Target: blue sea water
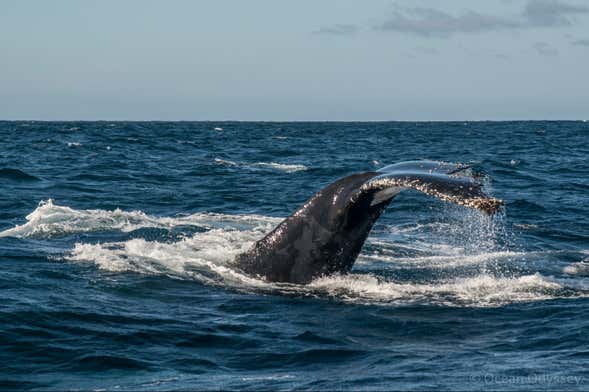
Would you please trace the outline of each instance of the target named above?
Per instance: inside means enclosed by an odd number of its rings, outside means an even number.
[[[411,390],[588,390],[589,378],[589,122],[270,123],[199,122],[0,122],[0,389],[65,390],[210,390],[214,389]],[[269,283],[240,274],[231,264],[233,257],[257,240],[323,186],[346,174],[375,169],[401,160],[430,159],[474,164],[473,170],[484,176],[488,192],[505,201],[505,209],[494,218],[411,191],[400,194],[377,223],[350,275],[319,279],[306,286]]]

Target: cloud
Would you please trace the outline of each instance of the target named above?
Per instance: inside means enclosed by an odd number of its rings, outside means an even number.
[[[533,48],[541,55],[546,56],[553,56],[558,55],[559,52],[548,44],[549,43],[543,42],[535,42],[537,43],[533,44]]]
[[[534,0],[528,2],[525,7],[523,14],[525,18],[530,26],[542,26],[546,27],[555,26],[568,26],[573,24],[571,16],[578,14],[589,13],[589,8],[587,7],[574,5],[554,0]]]
[[[583,46],[589,46],[589,39],[580,39],[571,42],[572,45]]]
[[[374,27],[375,30],[384,31],[393,31],[424,36],[448,37],[458,33],[477,33],[542,27],[568,26],[573,24],[575,15],[589,13],[589,7],[574,5],[556,0],[529,0],[522,11],[517,15],[509,17],[498,16],[470,11],[466,11],[459,15],[453,15],[446,12],[431,8],[425,8],[421,7],[396,10],[388,20]]]
[[[323,27],[317,30],[313,31],[313,34],[324,34],[343,35],[347,35],[356,33],[358,29],[357,26],[350,24],[338,24],[328,27]]]
[[[454,16],[445,12],[429,8],[414,8],[408,10],[404,13],[399,11],[395,12],[389,20],[375,27],[375,29],[383,31],[395,31],[407,33],[411,33],[424,36],[439,36],[446,37],[456,33],[463,33],[484,32],[505,29],[511,29],[519,27],[518,22],[470,11],[458,16]]]

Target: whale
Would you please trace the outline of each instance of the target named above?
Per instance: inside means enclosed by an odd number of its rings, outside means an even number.
[[[475,175],[469,165],[434,161],[407,161],[386,166],[378,170],[355,173],[339,179],[320,190],[263,238],[235,258],[236,267],[248,275],[270,282],[280,282],[298,284],[307,284],[318,278],[338,274],[346,274],[350,272],[374,224],[396,196],[404,190],[414,190],[448,202],[479,210],[490,215],[496,213],[504,202],[485,194],[480,176]]]

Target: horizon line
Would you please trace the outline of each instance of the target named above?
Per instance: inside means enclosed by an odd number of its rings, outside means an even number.
[[[53,119],[49,120],[45,119],[0,119],[0,122],[93,122],[108,122],[112,123],[133,122],[146,122],[191,122],[214,123],[390,123],[394,122],[399,123],[419,122],[417,123],[432,122],[588,122],[588,119],[482,119],[470,120],[464,119],[442,120],[237,120],[233,119],[217,120],[212,120],[180,119],[176,120],[146,119],[137,120],[129,119],[119,119],[115,120],[109,119]]]

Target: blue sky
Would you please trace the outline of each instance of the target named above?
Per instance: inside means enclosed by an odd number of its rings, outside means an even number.
[[[294,1],[246,0],[86,0],[0,0],[0,119],[95,120],[411,120],[589,119],[589,1],[583,0],[416,0],[300,0]]]

